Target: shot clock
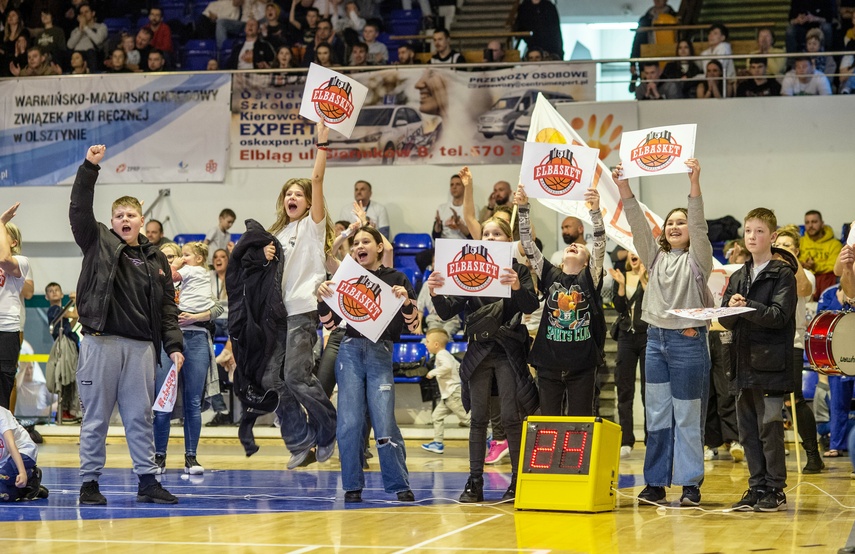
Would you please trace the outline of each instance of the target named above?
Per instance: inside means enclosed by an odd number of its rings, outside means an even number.
[[[515,502],[514,507],[521,510],[544,510],[590,512],[610,511],[615,508],[616,498],[612,488],[617,488],[621,430],[617,424],[600,418],[586,417],[562,417],[530,416],[524,422]]]

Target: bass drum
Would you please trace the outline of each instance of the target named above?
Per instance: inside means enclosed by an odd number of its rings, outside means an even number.
[[[806,352],[810,365],[819,373],[829,375],[838,375],[855,376],[855,312],[824,312],[816,316],[806,328],[805,346]]]

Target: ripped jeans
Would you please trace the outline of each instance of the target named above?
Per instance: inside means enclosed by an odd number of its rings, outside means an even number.
[[[410,490],[404,442],[394,414],[395,402],[392,366],[392,342],[382,340],[375,344],[365,338],[344,337],[340,346],[335,369],[338,391],[337,439],[341,464],[342,487],[346,491],[362,490],[365,484],[363,470],[365,413],[367,409],[374,431],[384,488],[387,494]]]

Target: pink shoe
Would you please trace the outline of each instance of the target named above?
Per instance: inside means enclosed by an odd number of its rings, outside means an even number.
[[[507,439],[503,441],[492,441],[490,450],[487,455],[485,461],[486,464],[494,464],[500,461],[504,458],[509,455]]]

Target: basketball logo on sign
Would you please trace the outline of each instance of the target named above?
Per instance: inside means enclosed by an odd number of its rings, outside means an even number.
[[[464,245],[458,255],[447,265],[448,276],[462,289],[469,292],[478,292],[487,288],[494,279],[498,279],[499,268],[488,253],[486,246],[480,245],[474,246]]]
[[[326,123],[339,123],[350,117],[354,110],[351,84],[344,81],[335,76],[312,92],[312,99],[317,115],[323,119]]]
[[[348,320],[355,322],[361,322],[369,319],[375,320],[383,313],[380,304],[380,286],[372,281],[368,276],[362,276],[358,278],[340,282],[337,288],[339,308]]]
[[[582,172],[570,150],[563,150],[555,148],[534,168],[533,178],[540,184],[542,189],[551,195],[559,196],[571,191],[575,185],[581,181]]]
[[[641,169],[650,172],[657,172],[662,170],[669,166],[675,159],[680,157],[682,148],[676,141],[668,130],[660,131],[650,132],[638,146],[631,151],[631,161],[636,163]]]

